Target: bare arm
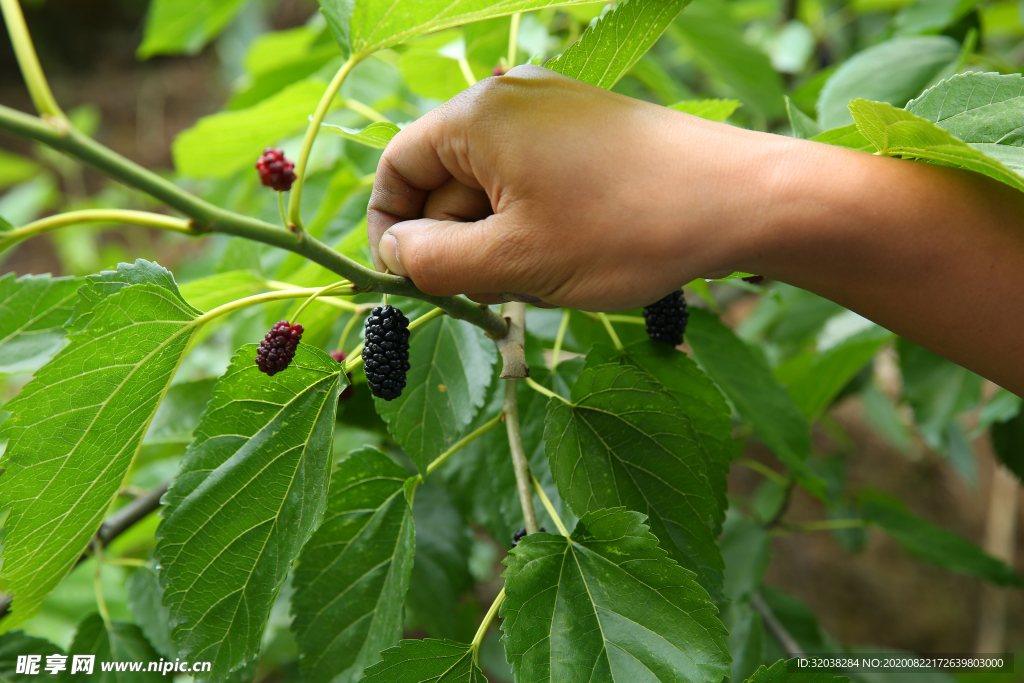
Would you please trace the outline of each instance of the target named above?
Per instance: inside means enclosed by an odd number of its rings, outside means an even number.
[[[516,297],[589,310],[623,310],[650,303],[693,278],[736,270],[758,273],[816,292],[1020,394],[1024,394],[1024,318],[1018,314],[1024,299],[1018,273],[1024,266],[1024,194],[983,177],[946,168],[891,159],[717,124],[594,88],[536,67],[519,67],[503,78],[489,79],[399,133],[382,156],[369,209],[368,230],[377,266],[411,278],[425,292],[441,295],[466,293],[482,303]]]

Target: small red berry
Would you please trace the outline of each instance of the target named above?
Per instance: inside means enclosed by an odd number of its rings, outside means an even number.
[[[302,325],[298,324],[290,325],[285,319],[274,325],[259,344],[255,361],[260,370],[269,376],[286,369],[294,357],[298,345],[304,331]]]
[[[346,373],[348,384],[344,390],[341,393],[339,397],[342,400],[350,399],[353,394],[354,390],[350,373]],[[347,358],[346,352],[340,350],[330,351],[330,356],[335,360],[340,363],[344,362]]]
[[[256,162],[256,168],[259,173],[262,184],[280,192],[289,190],[296,179],[294,171],[294,163],[286,159],[282,150],[268,147]]]
[[[503,76],[508,71],[501,64],[496,64],[491,75],[495,76]]]
[[[744,281],[753,284],[759,284],[765,279],[764,276],[758,275],[746,277],[741,278]]]

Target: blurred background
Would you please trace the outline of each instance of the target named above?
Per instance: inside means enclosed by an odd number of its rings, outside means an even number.
[[[255,0],[213,3],[203,29],[157,41],[146,34],[147,0],[24,0],[25,16],[56,97],[79,128],[129,158],[156,170],[220,205],[277,222],[274,193],[261,192],[252,165],[264,144],[279,144],[294,157],[307,114],[301,113],[228,150],[216,148],[217,127],[194,128],[199,120],[225,110],[256,117],[286,88],[333,73],[340,55],[311,0]],[[894,40],[928,39],[895,61],[889,53],[866,66],[861,95],[902,105],[930,84],[957,71],[1019,72],[1024,59],[1024,3],[1007,0],[696,0],[615,90],[665,105],[688,99],[727,98],[741,102],[729,124],[793,135],[784,94],[795,108],[829,127],[844,124],[823,103],[822,89],[840,66]],[[770,540],[763,596],[807,649],[828,643],[929,653],[1016,652],[1024,672],[1024,590],[1000,588],[915,557],[889,535],[861,528],[817,532],[800,524],[844,515],[799,490],[790,492],[763,472],[783,469],[765,447],[751,438],[731,472],[730,493],[735,512],[757,523]],[[914,346],[887,341],[814,425],[814,467],[835,490],[837,499],[852,501],[866,489],[897,495],[919,517],[953,532],[1024,572],[1024,503],[1019,480],[995,462],[986,428],[1019,413],[1021,399]],[[221,236],[195,240],[135,227],[109,225],[66,228],[23,243],[0,257],[0,273],[86,275],[141,257],[158,261],[184,282],[215,272],[249,269],[265,273],[299,272],[298,263]],[[468,86],[458,61],[464,59],[477,79],[491,75],[508,41],[506,18],[479,30],[441,32],[375,56],[355,72],[342,93],[399,122],[410,121]],[[790,368],[846,313],[840,306],[780,283],[731,281],[688,289],[691,304],[714,308],[767,359],[784,385]],[[0,215],[16,226],[58,211],[87,207],[156,208],[150,200],[55,152],[0,133]],[[359,233],[378,153],[322,133],[315,151],[306,207],[320,206],[315,222],[334,242]],[[542,61],[579,36],[605,3],[527,13],[519,39],[520,61]],[[30,627],[65,646],[93,592],[85,571],[85,583],[62,586]],[[177,381],[199,381],[220,375],[237,343],[265,327],[261,317],[214,335],[189,360]],[[473,605],[489,604],[507,542],[474,528],[473,582],[463,587]],[[0,102],[23,111],[33,111],[7,38],[0,40]],[[16,372],[0,377],[0,402],[13,396],[29,376]],[[175,469],[174,458],[138,475],[140,487]],[[341,125],[365,125],[367,119],[346,108],[329,119]],[[109,575],[112,610],[126,609],[118,577]],[[1024,681],[1024,674],[989,678],[962,676],[961,681]],[[282,672],[270,665],[263,680],[288,679]],[[493,680],[508,680],[498,663],[489,672]],[[411,621],[409,635],[423,636],[422,625]],[[287,653],[287,636],[270,644]]]

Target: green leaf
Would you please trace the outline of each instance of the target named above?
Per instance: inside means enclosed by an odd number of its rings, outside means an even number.
[[[245,270],[233,270],[193,280],[180,286],[181,295],[190,303],[201,310],[207,311],[235,300],[256,294],[265,289],[266,284],[263,278],[253,272]]]
[[[14,230],[16,226],[14,226],[2,216],[0,216],[0,233],[7,232]]]
[[[788,660],[779,660],[770,667],[763,665],[748,679],[746,683],[848,683],[849,678],[838,676],[833,676],[830,671],[818,669],[814,670],[804,670],[791,672],[787,671]]]
[[[403,606],[412,568],[415,544],[414,520],[403,490],[409,473],[372,446],[352,451],[333,474],[326,519],[303,549],[295,574],[291,609],[295,617],[291,627],[298,642],[303,681],[358,682],[366,667],[380,659],[379,651],[396,643],[402,635]]]
[[[20,155],[14,154],[5,150],[0,150],[0,190],[31,179],[39,172],[40,168],[37,163]]]
[[[998,585],[1024,587],[1024,581],[1010,566],[986,553],[976,545],[907,511],[900,501],[879,493],[865,492],[858,499],[865,517],[880,527],[901,544],[906,551],[922,559],[952,571],[979,577]]]
[[[717,617],[717,610],[692,575],[670,559],[644,524],[644,515],[620,509],[594,511],[583,516],[570,538],[542,533],[527,535],[505,560],[506,599],[501,608],[503,640],[516,680],[565,683],[602,683],[643,681],[716,682],[729,673],[724,628]]]
[[[387,424],[389,433],[404,449],[420,472],[424,472],[431,461],[455,442],[483,404],[486,392],[492,381],[492,367],[498,357],[495,346],[478,327],[445,316],[441,316],[414,330],[410,338],[410,369],[407,375],[407,385],[400,397],[389,402],[375,398],[378,413]]]
[[[344,54],[365,57],[383,48],[398,44],[417,36],[489,18],[548,7],[583,4],[594,0],[460,0],[453,3],[446,0],[370,0],[357,2],[353,0],[320,0],[321,9]]]
[[[1024,413],[1019,413],[1009,420],[993,423],[991,430],[992,446],[999,460],[1024,484]]]
[[[580,515],[600,509],[623,506],[649,515],[651,528],[675,561],[699,574],[702,584],[715,593],[721,589],[723,563],[713,533],[720,506],[707,476],[708,457],[682,405],[658,383],[643,372],[627,365],[605,364],[585,369],[572,388],[572,405],[553,398],[548,402],[548,417],[544,437],[552,473],[562,498]]]
[[[129,286],[150,283],[168,290],[177,297],[181,296],[172,274],[158,264],[138,258],[133,264],[119,263],[115,271],[103,271],[99,274],[87,276],[84,284],[78,291],[78,300],[73,307],[71,317],[64,326],[68,333],[84,330],[88,325],[98,302]]]
[[[609,89],[648,51],[690,0],[619,0],[614,7],[590,24],[579,39],[571,45],[560,55],[549,61],[545,66],[556,72],[599,87]]]
[[[900,156],[938,162],[985,174],[1024,192],[1024,178],[1000,162],[968,144],[957,139],[935,124],[908,112],[883,103],[856,100],[849,105],[859,130],[877,149],[879,153],[890,156]]]
[[[716,537],[720,532],[727,506],[726,495],[727,486],[726,477],[729,472],[731,457],[734,450],[729,407],[719,389],[692,359],[677,350],[659,342],[644,340],[627,346],[620,351],[603,344],[595,345],[587,356],[587,368],[610,362],[618,362],[640,370],[677,400],[690,420],[707,454],[707,476],[718,503],[714,529]]]
[[[791,101],[789,97],[785,98],[786,107],[792,129],[795,137],[802,139],[812,139],[824,132],[822,128],[817,122],[802,111]]]
[[[755,355],[751,349],[713,315],[695,308],[690,313],[687,331],[687,338],[700,365],[718,385],[740,413],[750,422],[758,436],[800,480],[802,485],[816,495],[824,495],[824,482],[811,474],[805,463],[810,451],[810,429],[806,418],[773,375],[762,359]]]
[[[668,33],[687,46],[695,59],[711,73],[730,87],[744,104],[762,115],[774,118],[785,114],[783,97],[784,91],[781,77],[773,67],[769,58],[763,51],[747,42],[741,29],[733,20],[726,6],[697,0],[668,28]]]
[[[159,660],[159,656],[136,625],[124,622],[113,622],[109,631],[99,614],[94,613],[84,618],[79,624],[69,650],[72,655],[95,655],[95,661],[92,674],[81,671],[71,675],[72,659],[68,658],[67,669],[60,676],[61,683],[153,683],[166,680],[159,671],[147,671],[149,663]],[[136,663],[140,666],[137,671],[102,671],[101,663],[111,662]]]
[[[348,128],[332,124],[322,124],[321,128],[355,141],[372,148],[379,149],[386,148],[391,139],[400,131],[400,127],[394,123],[386,122],[375,122],[361,129]]]
[[[311,114],[316,108],[325,90],[325,84],[318,79],[312,78],[291,85],[275,95],[245,109],[218,113],[201,119],[196,125],[180,134],[174,141],[172,148],[176,168],[181,175],[197,178],[222,178],[253,165],[265,148],[305,127]]]
[[[980,4],[980,0],[918,0],[904,7],[896,14],[894,21],[894,35],[900,35],[927,34],[938,33],[955,23]]]
[[[852,121],[848,106],[852,100],[862,99],[888,103],[900,108],[945,74],[953,71],[960,58],[960,45],[956,40],[943,36],[896,38],[868,48],[858,53],[846,62],[829,78],[821,92],[817,105],[819,123],[827,129],[845,125]]]
[[[669,108],[705,119],[718,122],[723,122],[731,116],[742,105],[741,101],[728,99],[703,99],[701,100],[688,100],[669,105]]]
[[[165,604],[170,608],[174,637],[183,658],[213,662],[209,679],[218,679],[251,660],[258,652],[262,633],[276,596],[295,558],[323,518],[330,464],[331,442],[339,392],[343,382],[338,363],[320,349],[300,345],[289,368],[269,379],[254,364],[256,345],[243,345],[220,381],[164,501],[167,505],[158,531],[156,552]]]
[[[65,335],[63,325],[71,315],[77,291],[83,279],[71,277],[54,278],[47,275],[27,275],[17,278],[13,272],[0,277],[0,374],[33,371],[44,364],[63,346]]]
[[[1024,78],[1019,74],[967,73],[956,75],[931,88],[907,105],[906,110],[915,115],[933,122],[958,139],[970,144],[989,143],[1018,147],[1024,146]]]
[[[982,380],[979,376],[930,351],[901,339],[897,343],[903,384],[902,389],[904,397],[913,409],[914,419],[922,436],[932,448],[941,449],[945,446],[947,430],[958,414],[974,407],[979,400]]]
[[[150,4],[145,26],[143,43],[138,50],[138,58],[143,59],[160,54],[196,54],[224,29],[245,4],[245,0],[153,0]]]
[[[141,567],[132,573],[127,582],[127,592],[128,606],[133,618],[143,634],[161,656],[169,660],[177,658],[179,653],[172,639],[169,610],[162,603],[163,591],[160,586],[157,574],[148,567]]]
[[[21,631],[13,631],[0,636],[0,680],[4,683],[33,683],[39,680],[41,675],[45,676],[46,656],[65,653],[61,648],[45,639],[29,635]],[[17,673],[18,656],[35,655],[40,656],[39,665],[39,672],[35,674]]]
[[[211,398],[216,381],[215,377],[176,384],[170,387],[156,412],[143,440],[143,447],[139,458],[140,462],[181,454],[193,439],[193,434]]]
[[[0,624],[3,631],[32,616],[52,589],[69,573],[102,522],[124,480],[148,426],[195,331],[198,312],[183,301],[173,290],[147,282],[130,286],[107,281],[107,291],[123,286],[78,316],[85,326],[69,335],[69,345],[35,375],[18,396],[3,407],[13,414],[0,426],[0,437],[9,439],[7,450],[0,462],[0,509],[10,509],[2,555],[2,589],[14,596],[13,611]],[[131,266],[119,271],[127,278],[143,275]],[[99,297],[99,284],[89,283],[81,289]],[[156,268],[139,268],[153,276],[159,273]]]
[[[876,325],[872,326],[849,337],[823,351],[812,351],[794,358],[779,367],[776,373],[777,379],[787,386],[788,392],[799,409],[812,422],[821,416],[840,392],[854,377],[894,335],[887,330]]]
[[[421,640],[404,640],[396,647],[381,652],[382,661],[366,670],[366,676],[360,683],[488,683],[474,660],[474,651],[470,646],[448,640],[425,639]]]
[[[813,141],[824,143],[870,153],[877,151],[877,147],[862,134],[855,124],[849,124],[849,125],[831,129],[823,132],[809,139]]]

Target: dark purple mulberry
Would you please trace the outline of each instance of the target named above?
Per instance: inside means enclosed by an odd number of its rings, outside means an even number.
[[[752,275],[754,276],[743,277],[742,280],[751,284],[759,284],[766,278],[761,275]]]
[[[646,323],[646,330],[650,338],[677,346],[682,343],[689,315],[682,290],[677,290],[662,299],[644,308],[643,313]]]
[[[399,397],[406,384],[406,373],[410,369],[409,358],[409,321],[400,310],[389,305],[373,309],[365,324],[365,339],[362,354],[366,376],[373,395],[388,401]]]
[[[301,324],[290,325],[285,319],[274,325],[259,344],[255,361],[260,370],[270,376],[287,368],[293,359],[304,330]]]
[[[351,373],[346,373],[348,384],[339,396],[340,400],[347,400],[351,398],[354,392],[354,389],[352,383]],[[347,352],[340,350],[330,351],[330,356],[339,363],[343,363],[347,358]]]
[[[527,531],[525,527],[521,527],[513,536],[512,545],[513,548],[517,546],[518,542],[527,535]],[[539,532],[546,532],[546,530],[543,526],[538,529]]]
[[[296,178],[294,171],[294,163],[285,158],[283,150],[267,147],[256,163],[256,168],[259,173],[262,184],[279,192],[290,190]]]

